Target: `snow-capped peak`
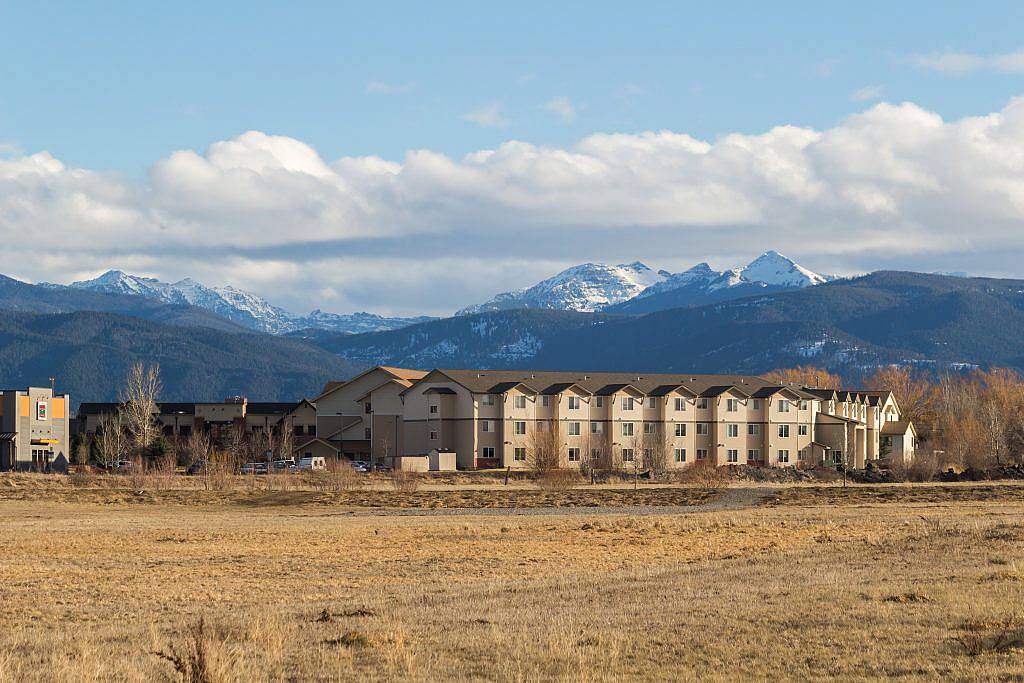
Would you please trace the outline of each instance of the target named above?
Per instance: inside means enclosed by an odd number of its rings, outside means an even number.
[[[804,287],[823,283],[830,279],[798,264],[794,261],[774,250],[769,250],[755,259],[742,269],[740,274],[742,279],[751,282],[760,282],[772,285],[792,287]]]
[[[455,315],[464,315],[489,311],[525,308],[533,308],[589,312],[632,298],[648,287],[664,280],[669,274],[663,271],[657,272],[638,261],[633,263],[612,265],[596,263],[587,263],[571,267],[531,287],[499,294],[487,302],[462,309]]]

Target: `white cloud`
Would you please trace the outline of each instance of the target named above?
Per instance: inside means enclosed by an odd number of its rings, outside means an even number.
[[[912,55],[910,59],[914,63],[922,67],[946,73],[957,75],[979,70],[991,70],[1008,73],[1024,73],[1024,50],[1010,53],[991,55],[981,55],[972,53],[946,50],[948,51],[925,54]]]
[[[879,99],[882,97],[882,89],[878,86],[866,86],[851,93],[850,98],[851,102],[864,102]]]
[[[365,90],[367,94],[383,95],[407,93],[411,91],[415,88],[415,84],[410,82],[406,83],[393,84],[375,80],[367,81]]]
[[[542,108],[554,114],[560,118],[563,123],[570,124],[575,121],[577,114],[576,109],[568,97],[564,96],[557,96],[552,98],[542,105]]]
[[[310,301],[310,292],[328,292],[337,306],[407,312],[453,310],[504,289],[528,284],[540,268],[523,268],[524,263],[562,264],[590,260],[651,259],[670,269],[736,250],[736,243],[781,249],[810,262],[847,263],[853,270],[870,270],[878,259],[904,259],[905,267],[932,255],[992,252],[1012,260],[1024,254],[1024,100],[1015,99],[998,112],[950,121],[913,104],[878,104],[823,131],[782,125],[758,135],[730,134],[710,142],[672,131],[590,135],[567,147],[540,146],[514,140],[458,158],[427,150],[410,150],[400,160],[350,156],[328,162],[304,141],[252,131],[200,151],[182,150],[155,162],[145,183],[67,165],[46,152],[0,154],[0,232],[12,276],[63,281],[85,272],[118,266],[173,277],[192,275],[218,283],[233,282],[300,309],[331,302]]]
[[[504,115],[502,103],[493,102],[488,104],[482,105],[461,116],[463,120],[471,122],[483,128],[500,128],[507,127],[510,123]]]

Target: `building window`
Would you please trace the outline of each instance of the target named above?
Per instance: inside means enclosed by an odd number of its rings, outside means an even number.
[[[521,394],[517,394],[514,398],[514,407],[518,409],[526,409],[526,396]]]
[[[432,414],[438,414],[439,410],[439,406],[437,405],[430,405],[429,408],[429,413]]]
[[[788,438],[790,435],[790,426],[787,424],[779,424],[778,427],[778,436],[782,438]]]
[[[603,427],[602,423],[598,422],[590,422],[590,430],[592,434],[597,434],[603,432]]]
[[[643,448],[644,462],[650,463],[653,458],[653,448]]]
[[[731,423],[727,425],[727,437],[738,437],[738,424]]]
[[[604,407],[603,406],[603,397],[599,396],[595,398],[595,407],[600,408]]]
[[[700,398],[697,403],[697,407],[700,409],[708,409],[709,403],[707,398]]]
[[[488,459],[492,459],[495,457],[494,452],[494,447],[482,447],[482,458]]]
[[[747,456],[748,461],[760,461],[761,457],[760,456],[760,449],[749,449]]]
[[[760,424],[748,424],[747,432],[749,436],[755,436],[760,434]]]
[[[761,403],[760,399],[754,399],[752,402],[752,409],[755,410],[760,410],[761,406]]]
[[[372,437],[371,429],[370,427],[366,427],[365,429],[364,427],[364,439],[369,441]]]
[[[674,461],[678,463],[682,463],[686,462],[686,450],[682,448],[675,448],[674,451]]]
[[[737,412],[739,403],[737,399],[729,398],[726,402],[726,408],[727,412]]]
[[[513,457],[514,461],[523,462],[527,460],[526,452],[526,448],[522,447],[515,447],[514,450]]]
[[[778,463],[789,463],[789,450],[785,449],[779,449],[778,452]]]
[[[482,405],[490,406],[494,405],[494,394],[484,394],[481,401]]]
[[[371,414],[372,412],[372,405],[369,401],[364,404],[364,410],[365,414]]]
[[[685,410],[686,403],[684,398],[679,397],[674,398],[674,407],[677,412],[681,412]]]
[[[579,436],[581,432],[580,431],[580,421],[568,422],[568,435],[573,436]]]
[[[543,407],[549,407],[550,405],[550,396],[546,395],[545,395],[541,397],[541,403]]]
[[[738,449],[727,449],[727,462],[732,463],[738,463]]]
[[[710,423],[703,422],[699,422],[696,424],[697,432],[696,430],[697,435],[709,435],[710,431]]]
[[[653,422],[644,422],[644,434],[656,434],[656,424]]]
[[[798,425],[798,435],[801,436],[807,436],[808,434],[808,425]]]
[[[576,396],[568,396],[568,410],[578,410],[580,407],[580,397]]]
[[[631,448],[622,448],[622,458],[623,462],[634,462],[634,450]]]
[[[526,435],[526,421],[514,421],[514,434],[519,435]]]
[[[800,410],[807,410],[808,408],[808,404],[807,400],[801,400],[800,405]]]
[[[790,401],[786,399],[780,399],[778,406],[778,413],[788,413],[790,409]]]
[[[634,436],[634,424],[630,422],[626,422],[621,424],[621,431],[623,436]]]
[[[543,421],[536,421],[535,426],[536,431],[539,432],[544,432],[546,429],[546,425],[547,423]]]
[[[574,447],[568,449],[568,462],[580,462],[580,449]]]
[[[686,437],[686,427],[685,423],[676,423],[674,427],[675,427],[675,433],[674,431],[676,437]]]
[[[436,431],[430,431],[429,434],[429,439],[433,441],[434,441],[438,440],[438,432]]]
[[[481,431],[486,433],[492,431],[491,426],[491,420],[482,420],[481,423]]]
[[[632,411],[634,408],[634,397],[622,397],[622,409],[625,411]]]
[[[657,397],[647,397],[645,400],[646,406],[649,408],[654,408],[658,407],[658,401]]]
[[[697,449],[696,456],[697,460],[702,460],[707,459],[708,455],[708,449]]]
[[[597,448],[591,448],[591,458],[594,463],[600,462],[601,449]]]

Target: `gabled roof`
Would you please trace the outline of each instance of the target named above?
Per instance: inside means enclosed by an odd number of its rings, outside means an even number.
[[[881,430],[881,434],[886,435],[905,435],[909,428],[916,435],[916,428],[914,428],[912,421],[908,419],[902,419],[904,420],[892,421],[888,421],[884,422]]]
[[[361,378],[375,371],[382,371],[390,375],[394,379],[404,380],[411,383],[417,381],[428,374],[424,371],[388,366],[377,365],[367,370],[346,381],[333,382],[329,382],[325,385],[324,390],[313,400],[316,401]]]
[[[750,394],[742,389],[734,385],[719,385],[709,387],[700,393],[700,397],[717,397],[722,395],[731,391],[738,393],[745,397],[750,397]]]
[[[623,391],[627,391],[629,393],[633,393],[639,396],[645,395],[643,391],[631,384],[627,383],[615,383],[603,386],[593,393],[594,395],[601,396],[608,396],[616,394]]]
[[[340,452],[340,449],[336,446],[321,438],[313,438],[295,446],[291,452],[294,453],[306,448],[311,444],[315,442],[321,443],[336,452]]]
[[[778,385],[780,386],[769,386],[760,388],[751,395],[752,398],[768,398],[777,394],[783,393],[791,397],[802,399],[806,398],[808,392],[795,390],[793,387]],[[817,398],[813,394],[809,398]]]
[[[540,391],[540,393],[544,395],[555,395],[560,394],[570,389],[575,389],[580,393],[586,395],[592,395],[592,392],[586,388],[574,382],[560,382],[558,383],[552,384]]]
[[[507,382],[502,382],[494,385],[485,393],[498,394],[502,394],[517,388],[522,390],[526,393],[535,394],[539,393],[537,389],[522,382],[514,381]],[[433,390],[433,388],[427,390],[428,392]]]
[[[361,396],[355,399],[357,402],[362,401],[370,396],[374,392],[388,385],[395,385],[402,388],[403,390],[409,388],[414,383],[410,381],[402,379],[393,378],[380,385],[372,388],[367,391]]]
[[[691,396],[697,396],[696,392],[682,384],[664,384],[656,387],[648,392],[648,396],[666,396],[675,392],[685,393]]]

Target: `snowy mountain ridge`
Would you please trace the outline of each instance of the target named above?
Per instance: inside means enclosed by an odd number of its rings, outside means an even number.
[[[433,319],[428,317],[402,318],[390,318],[370,313],[334,314],[316,309],[307,316],[299,316],[271,304],[263,298],[232,286],[210,287],[188,277],[170,284],[154,278],[132,275],[119,270],[109,270],[96,278],[73,282],[68,285],[38,283],[49,288],[68,288],[97,292],[147,297],[169,304],[191,305],[203,308],[250,329],[276,335],[312,328],[350,334],[394,329]]]
[[[603,310],[632,301],[683,288],[709,294],[734,288],[738,291],[760,288],[775,290],[801,288],[829,281],[834,278],[811,271],[772,249],[762,254],[745,266],[719,271],[704,262],[680,272],[655,271],[641,262],[615,265],[588,263],[569,268],[528,288],[502,293],[487,302],[461,309],[455,315],[463,315],[501,310],[528,308],[591,312]]]

